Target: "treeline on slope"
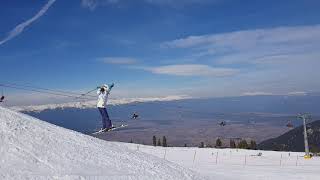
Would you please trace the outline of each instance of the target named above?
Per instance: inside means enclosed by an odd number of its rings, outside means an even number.
[[[153,146],[157,146],[168,147],[167,140],[166,136],[164,136],[163,135],[162,140],[161,142],[161,138],[156,139],[158,138],[155,136],[153,136],[152,139],[152,144]],[[128,142],[130,143],[134,143],[133,139],[132,139]]]
[[[199,148],[232,148],[247,149],[251,149],[256,150],[257,148],[257,146],[256,141],[252,140],[251,139],[248,144],[248,141],[245,139],[231,139],[229,140],[229,144],[224,144],[224,142],[219,138],[217,138],[215,142],[215,145],[211,144],[205,144],[204,142],[200,142]]]
[[[245,139],[238,139],[238,143],[233,139],[230,140],[230,146],[228,147],[233,148],[250,149],[257,149],[257,145],[255,141],[251,139],[249,144]],[[160,138],[156,139],[158,138],[155,136],[152,137],[152,142],[153,146],[157,146],[168,147],[167,140],[166,136],[163,136],[162,139],[162,143]],[[214,146],[210,144],[204,144],[204,142],[200,142],[199,148],[209,147],[222,148],[227,146],[224,146],[222,140],[219,138],[217,138]],[[187,144],[184,144],[184,147],[187,147]]]
[[[222,140],[220,138],[216,138],[214,146],[213,144],[205,144],[204,142],[200,142],[199,146],[197,147],[202,148],[214,148],[212,147],[219,148],[231,148],[250,149],[257,149],[257,146],[256,141],[252,140],[247,141],[246,139],[237,138],[235,139],[230,139],[230,140],[229,144],[224,144]],[[152,144],[153,146],[157,146],[168,147],[167,140],[166,136],[162,136],[162,138],[157,138],[155,135],[152,138]],[[132,139],[128,142],[130,143],[134,143]],[[186,147],[189,145],[185,144],[184,143],[184,147]],[[162,139],[162,142],[161,140]]]
[[[160,138],[157,140],[156,136],[153,136],[152,140],[153,144],[153,146],[158,146],[167,147],[168,145],[167,146],[167,141],[166,136],[163,136],[162,139],[162,143]]]
[[[295,128],[276,138],[269,139],[262,142],[258,145],[258,149],[266,150],[283,151],[285,151],[304,152],[304,143],[303,126],[298,126],[300,127]],[[307,124],[308,143],[309,145],[310,152],[316,153],[320,153],[320,120],[317,120]]]

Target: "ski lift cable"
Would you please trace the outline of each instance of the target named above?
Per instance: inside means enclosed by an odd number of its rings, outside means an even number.
[[[29,85],[25,85],[14,83],[5,83],[7,84],[1,83],[5,85],[14,86],[20,88],[20,87],[25,88],[31,88],[33,90],[40,90],[49,91],[55,93],[63,94],[68,95],[72,94],[75,95],[79,95],[79,93],[65,91],[57,90],[53,90],[51,89],[38,87]],[[92,96],[90,97],[94,97],[96,96]]]
[[[1,84],[13,86],[18,87],[27,88],[31,88],[36,90],[40,90],[49,91],[55,93],[70,95],[70,94],[78,96],[80,95],[84,95],[83,94],[72,92],[57,90],[56,90],[40,87],[30,85],[26,85],[14,83],[0,83]],[[90,93],[86,94],[86,96],[95,97],[95,96],[90,95],[88,94]]]
[[[94,96],[89,95],[90,93],[98,89],[96,88],[94,89],[93,89],[85,93],[84,93],[77,97],[77,98],[81,98],[81,97],[85,96],[96,97]]]
[[[61,96],[70,97],[75,98],[75,96],[63,94],[50,92],[42,91],[41,90],[29,89],[21,87],[12,86],[10,85],[0,84],[0,86],[14,89],[29,91],[41,93],[45,94],[49,94]]]
[[[33,89],[30,89],[21,87],[11,86],[13,85],[0,84],[1,87],[5,87],[15,89],[29,91],[41,93],[45,94],[49,94],[54,95],[67,97],[74,98],[78,98],[77,96],[64,94],[60,93],[50,92]],[[83,97],[79,97],[83,99],[89,99],[84,97]]]

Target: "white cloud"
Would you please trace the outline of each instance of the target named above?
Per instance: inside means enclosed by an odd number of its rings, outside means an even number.
[[[153,67],[143,68],[146,70],[156,74],[163,74],[181,76],[208,76],[219,77],[235,75],[235,74],[239,72],[235,69],[227,68],[217,68],[211,67],[207,65],[195,64],[183,64],[179,65],[169,65],[165,66]]]
[[[304,96],[308,95],[308,93],[304,91],[296,91],[285,93],[280,93],[276,94],[269,92],[262,92],[259,91],[255,92],[246,92],[241,95],[246,96],[252,96],[267,95],[281,95],[286,96],[284,95],[295,96]]]
[[[24,22],[18,25],[12,30],[8,33],[8,34],[4,39],[0,41],[0,45],[2,45],[3,44],[22,33],[24,29],[30,25],[39,18],[45,14],[47,10],[51,7],[56,0],[49,0],[40,10],[36,15]]]
[[[164,5],[168,6],[177,7],[187,5],[198,4],[209,3],[218,2],[221,0],[185,0],[181,1],[173,0],[140,0],[138,1],[143,2],[150,4],[159,5]],[[129,2],[129,0],[81,0],[81,3],[82,7],[89,8],[90,10],[94,10],[99,6],[103,6],[120,3],[121,2]]]
[[[220,66],[239,69],[241,73],[236,76],[231,76],[228,81],[218,80],[219,86],[212,85],[208,81],[206,88],[211,88],[208,94],[212,93],[223,92],[220,94],[228,94],[243,95],[243,92],[248,92],[247,95],[263,94],[267,93],[287,95],[290,92],[296,91],[296,89],[307,92],[311,91],[320,92],[320,86],[316,77],[320,77],[320,71],[316,68],[320,66],[320,25],[310,25],[304,26],[283,27],[264,29],[257,29],[217,34],[206,34],[198,36],[191,36],[162,43],[161,46],[165,47],[165,51],[174,52],[178,51],[181,57],[175,57],[178,58],[189,57],[193,58],[193,62],[204,62],[212,66]]]
[[[267,29],[260,29],[239,31],[226,33],[216,34],[212,34],[197,36],[191,36],[184,38],[166,42],[162,45],[171,48],[189,48],[201,46],[205,46],[209,49],[211,46],[220,47],[228,47],[238,49],[243,49],[250,48],[257,45],[272,44],[276,44],[298,42],[317,42],[320,38],[320,25],[315,25],[311,26],[284,27],[282,27]]]
[[[85,7],[91,9],[89,10],[94,10],[97,6],[98,5],[98,1],[92,0],[82,0],[81,3],[82,7]]]
[[[296,91],[294,92],[289,92],[288,95],[293,96],[305,96],[309,93],[302,91]]]
[[[155,4],[170,5],[176,6],[179,5],[195,4],[208,3],[216,2],[219,0],[185,0],[181,1],[173,0],[143,0],[146,2],[151,4]]]
[[[114,4],[119,2],[119,0],[81,0],[81,3],[82,7],[89,8],[91,10],[95,10],[96,8],[97,7],[103,5]]]
[[[122,65],[135,64],[138,62],[136,59],[127,57],[103,57],[105,58],[100,58],[98,59],[105,63],[110,64],[118,64]]]
[[[169,49],[182,48],[190,50],[191,48],[194,57],[215,56],[214,60],[217,63],[223,64],[246,63],[260,64],[263,63],[275,63],[287,61],[288,63],[293,61],[289,59],[295,59],[299,56],[300,60],[307,59],[303,57],[308,56],[308,59],[313,58],[319,58],[320,54],[318,48],[320,44],[320,25],[313,25],[311,26],[282,27],[267,29],[259,29],[217,34],[212,34],[197,36],[192,36],[163,43],[161,46],[169,48]]]
[[[252,96],[267,95],[274,95],[272,93],[264,92],[246,92],[242,94],[245,96]]]

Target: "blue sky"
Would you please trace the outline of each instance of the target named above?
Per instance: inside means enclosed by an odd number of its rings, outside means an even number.
[[[116,82],[113,97],[141,97],[179,95],[188,95],[194,97],[212,97],[266,94],[287,94],[297,92],[318,92],[320,88],[317,78],[320,74],[318,70],[320,63],[320,12],[318,8],[320,4],[319,0],[272,0],[266,1],[244,0],[187,0],[183,1],[165,0],[75,0],[23,1],[13,0],[0,3],[0,57],[1,65],[0,82],[27,83],[42,87],[83,92],[103,83]],[[46,95],[31,94],[28,92],[4,89],[13,104],[49,103],[53,98]]]

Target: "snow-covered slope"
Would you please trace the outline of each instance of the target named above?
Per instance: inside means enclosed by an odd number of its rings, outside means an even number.
[[[162,179],[166,180],[173,179],[203,179],[199,175],[178,165],[145,153],[135,150],[131,150],[123,143],[109,142],[101,140],[53,125],[20,113],[16,112],[0,107],[0,179]]]
[[[251,150],[235,149],[198,148],[192,147],[165,147],[167,148],[141,145],[127,143],[126,146],[132,149],[139,149],[139,151],[154,155],[193,170],[212,179],[227,180],[316,180],[320,179],[320,157],[314,157],[311,159],[303,159],[304,152],[283,152]]]

